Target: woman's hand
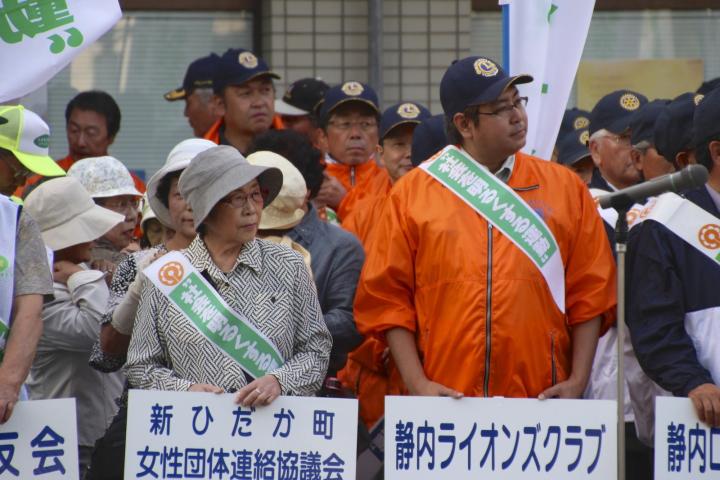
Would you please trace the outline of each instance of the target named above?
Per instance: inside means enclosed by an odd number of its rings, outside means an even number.
[[[235,402],[245,407],[252,407],[264,405],[268,405],[281,395],[281,389],[278,379],[272,375],[267,375],[255,380],[239,390],[235,398]]]
[[[225,392],[222,388],[212,385],[208,384],[204,384],[198,383],[199,384],[194,384],[190,386],[189,391],[196,392],[200,392],[213,393],[220,394]]]

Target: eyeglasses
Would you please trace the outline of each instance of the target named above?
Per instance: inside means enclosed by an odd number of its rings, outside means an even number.
[[[518,97],[512,104],[499,108],[491,112],[482,112],[478,111],[477,114],[482,115],[497,116],[503,118],[509,118],[512,114],[514,109],[520,110],[524,109],[528,102],[528,97]]]
[[[135,212],[139,210],[139,199],[125,200],[112,201],[112,202],[99,199],[96,203],[103,207],[107,208],[116,212],[121,213],[130,211],[131,212]]]
[[[372,121],[345,121],[339,122],[335,121],[331,121],[327,123],[342,131],[348,131],[352,128],[357,126],[361,131],[366,132],[370,131],[372,129],[377,127],[377,123]]]
[[[241,193],[232,194],[228,197],[222,199],[223,202],[230,204],[233,208],[240,209],[247,207],[251,201],[255,206],[262,206],[265,196],[262,191],[258,190],[254,190],[249,195],[239,194]]]

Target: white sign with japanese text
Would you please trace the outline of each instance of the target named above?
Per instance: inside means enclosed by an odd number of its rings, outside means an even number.
[[[75,398],[64,399],[21,401],[15,405],[11,418],[4,424],[0,425],[0,479],[25,479],[38,478],[50,480],[79,480],[76,413]]]
[[[617,447],[616,402],[600,400],[547,400],[496,398],[464,398],[459,400],[439,397],[385,397],[385,480],[411,479],[416,480],[445,478],[454,480],[492,478],[500,478],[504,480],[539,479],[555,480],[586,479],[611,480],[617,478]]]
[[[125,479],[148,478],[160,479],[183,478],[206,479],[318,479],[355,480],[358,406],[357,400],[310,397],[279,397],[269,406],[254,408],[242,407],[234,403],[235,394],[130,390],[129,395],[125,468]]]
[[[117,0],[57,0],[44,2],[23,0],[0,0],[0,63],[5,73],[0,84],[0,103],[19,98],[39,88],[70,63],[73,58],[108,31],[123,16]]]
[[[712,428],[699,420],[691,400],[687,398],[661,397],[657,396],[656,400],[655,435],[655,480],[673,480],[690,479],[695,480],[720,478],[720,428]]]

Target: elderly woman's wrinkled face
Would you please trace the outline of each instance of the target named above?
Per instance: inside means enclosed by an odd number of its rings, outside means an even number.
[[[240,188],[233,191],[217,203],[205,221],[208,237],[212,236],[229,243],[247,243],[255,238],[260,220],[264,199],[264,195],[257,180],[253,180]]]

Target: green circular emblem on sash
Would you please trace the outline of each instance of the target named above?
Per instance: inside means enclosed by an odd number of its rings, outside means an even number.
[[[9,262],[7,258],[1,255],[0,256],[0,273],[4,272],[9,266]]]

